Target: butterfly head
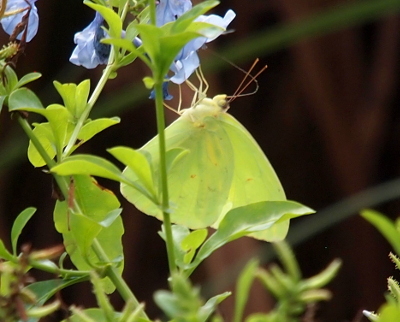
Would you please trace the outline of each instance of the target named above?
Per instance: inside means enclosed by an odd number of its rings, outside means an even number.
[[[223,111],[225,112],[226,111],[229,109],[229,103],[227,99],[227,95],[223,94],[221,94],[213,97],[213,100],[216,105]]]

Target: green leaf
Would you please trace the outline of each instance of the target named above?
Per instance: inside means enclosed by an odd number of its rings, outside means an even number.
[[[62,98],[65,106],[71,114],[75,120],[79,119],[86,107],[90,89],[90,80],[84,80],[78,85],[71,83],[62,84],[56,81],[53,82],[53,83],[59,94]]]
[[[99,12],[105,20],[107,23],[109,27],[108,33],[110,37],[117,38],[121,38],[122,28],[122,22],[120,17],[110,8],[105,7],[105,6],[94,4],[93,3],[86,0],[84,3],[85,4],[91,8]]]
[[[146,188],[150,195],[154,196],[155,199],[157,195],[155,190],[154,185],[151,166],[147,158],[143,152],[126,147],[119,146],[121,147],[116,147],[106,150],[111,154],[117,159],[133,171],[139,180],[142,186]]]
[[[13,68],[8,65],[6,65],[3,71],[5,82],[5,89],[7,94],[10,94],[16,87],[17,82],[18,84],[18,78]]]
[[[48,156],[52,159],[55,157],[56,153],[55,139],[50,125],[48,122],[39,124],[33,129],[33,133],[36,137],[46,152]],[[46,165],[46,163],[39,152],[37,150],[32,141],[29,141],[28,152],[28,158],[31,163],[34,167],[41,167]]]
[[[218,304],[231,294],[229,291],[222,294],[215,296],[207,301],[203,306],[203,302],[200,297],[199,289],[191,285],[189,279],[188,279],[181,275],[172,275],[170,283],[172,292],[166,291],[157,291],[154,296],[154,299],[157,304],[173,321],[180,322],[206,322],[210,316],[215,310]]]
[[[0,114],[2,109],[2,108],[4,104],[5,99],[6,101],[7,96],[5,95],[0,95]]]
[[[186,251],[182,250],[181,243],[184,238],[190,234],[190,230],[187,227],[179,225],[172,225],[172,230],[174,249],[175,261],[177,266],[183,269],[186,265],[184,261],[184,258],[186,254]],[[164,241],[166,240],[164,226],[162,226],[162,231],[158,233],[160,234]]]
[[[199,309],[202,305],[199,293],[199,289],[192,286],[189,280],[181,275],[176,274],[171,277],[170,285],[171,285],[172,292],[168,291],[157,291],[154,295],[154,300],[159,307],[164,311],[166,315],[175,321],[195,322],[199,321],[198,317]]]
[[[54,81],[53,84],[56,89],[63,100],[65,108],[66,107],[75,117],[75,109],[76,111],[75,104],[76,106],[75,99],[76,89],[77,85],[73,83],[62,84],[57,81]]]
[[[79,250],[80,255],[86,258],[89,254],[94,240],[98,235],[102,229],[102,226],[92,219],[88,217],[81,214],[76,214],[70,213],[70,229],[75,243]]]
[[[235,208],[229,211],[221,221],[216,232],[203,244],[190,267],[195,267],[217,249],[229,242],[244,236],[249,235],[254,236],[257,231],[256,238],[263,237],[263,231],[265,231],[280,221],[287,220],[308,213],[312,213],[313,210],[298,203],[291,201],[264,201],[250,204],[246,206]]]
[[[34,112],[38,113],[39,110],[43,110],[43,106],[41,102],[34,92],[26,88],[19,88],[11,93],[8,100],[9,111],[21,110],[25,110]]]
[[[234,318],[233,321],[238,322],[243,321],[243,317],[245,306],[247,302],[249,296],[250,288],[255,278],[255,272],[259,265],[258,260],[253,259],[248,262],[243,270],[240,275],[236,285],[235,308]]]
[[[120,215],[122,211],[121,207],[108,213],[106,217],[101,221],[99,223],[102,227],[107,228],[111,226],[114,222]]]
[[[225,292],[223,293],[215,296],[211,298],[200,308],[199,313],[199,321],[203,321],[203,322],[208,321],[210,320],[208,320],[212,313],[214,313],[217,307],[217,305],[227,298],[227,297],[231,295],[231,292]]]
[[[120,122],[120,118],[116,117],[112,117],[114,118],[102,118],[94,120],[91,120],[84,125],[78,135],[78,139],[85,142],[80,142],[79,146],[80,145],[92,138],[94,136],[107,128]]]
[[[6,248],[2,240],[0,238],[0,258],[3,259],[10,261],[13,260],[13,257]]]
[[[88,280],[88,277],[84,277],[74,278],[64,280],[58,279],[47,280],[43,281],[35,282],[25,287],[24,289],[27,289],[35,294],[36,298],[35,305],[42,305],[54,295],[61,290],[67,287],[75,284],[81,282]]]
[[[219,1],[215,1],[211,0],[209,1],[205,1],[195,6],[190,10],[186,12],[177,19],[173,24],[171,30],[172,33],[179,33],[185,31],[191,24],[196,18],[205,13],[219,4]]]
[[[102,43],[106,44],[113,45],[115,46],[131,52],[139,54],[140,52],[134,45],[131,41],[127,39],[115,38],[106,38],[102,40]]]
[[[36,211],[36,208],[30,207],[22,211],[15,220],[12,227],[11,234],[12,251],[15,256],[17,255],[17,246],[18,240],[23,228],[24,228],[26,224]]]
[[[62,176],[79,175],[91,175],[106,178],[117,181],[124,181],[124,177],[122,175],[120,170],[113,164],[109,161],[103,158],[92,155],[85,155],[81,154],[68,157],[61,163],[51,169],[52,172]]]
[[[195,230],[193,231],[189,234],[182,240],[181,245],[182,249],[187,252],[186,253],[184,257],[184,262],[185,264],[189,264],[192,260],[194,256],[196,251],[206,239],[208,233],[207,229],[198,229],[200,230]]]
[[[136,25],[136,27],[140,34],[143,43],[142,47],[149,57],[153,64],[159,59],[162,54],[164,54],[161,50],[160,43],[160,39],[164,34],[163,30],[153,25],[141,25]]]
[[[70,130],[69,124],[70,118],[70,114],[67,109],[63,106],[58,104],[51,104],[45,109],[41,109],[30,107],[25,107],[15,108],[15,110],[21,110],[29,112],[33,112],[39,114],[43,116],[48,120],[54,136],[55,141],[54,144],[60,152],[64,146],[66,141],[68,138]]]
[[[246,318],[245,322],[280,322],[282,319],[280,315],[277,312],[273,311],[272,311],[267,314],[262,313],[258,313],[252,314]]]
[[[222,31],[226,29],[215,25],[203,22],[194,22],[187,28],[186,32],[193,32],[198,34],[198,36],[203,36],[209,38],[214,38],[220,35]]]
[[[132,52],[128,54],[127,54],[121,58],[118,62],[118,66],[121,67],[126,66],[132,63],[138,57],[136,53]],[[142,56],[141,59],[147,64],[148,60],[146,60],[146,56]],[[149,64],[147,65],[149,66],[151,65]]]
[[[157,50],[158,50],[154,59],[152,59],[153,63],[157,65],[157,70],[163,78],[167,73],[171,64],[180,51],[189,41],[202,36],[196,32],[182,32],[184,33],[163,36],[158,38]],[[145,46],[145,41],[143,38],[143,46]]]
[[[119,48],[124,50],[125,51],[129,51],[130,53],[126,55],[121,58],[116,62],[120,67],[123,66],[127,65],[132,62],[139,56],[140,56],[143,61],[150,67],[151,63],[149,59],[144,54],[144,50],[141,48],[137,49],[130,40],[123,38],[125,39],[117,38],[106,38],[101,40],[102,43],[112,45],[119,49]]]
[[[80,270],[89,270],[94,267],[111,265],[118,266],[118,270],[122,273],[123,267],[123,252],[121,238],[124,231],[122,220],[120,216],[116,216],[116,211],[120,205],[118,200],[112,192],[102,187],[92,178],[88,176],[80,175],[82,176],[75,176],[71,184],[74,186],[72,196],[73,200],[79,207],[81,214],[73,214],[67,203],[73,202],[70,200],[62,202],[57,201],[54,213],[54,220],[57,231],[62,233],[66,250],[75,266]],[[111,263],[104,263],[100,262],[94,251],[89,247],[93,241],[94,235],[108,257]],[[112,292],[115,288],[112,282],[105,278],[105,286],[108,293]]]
[[[393,221],[386,217],[382,214],[373,210],[368,209],[361,211],[361,216],[368,221],[378,229],[380,233],[384,236],[391,245],[397,254],[400,255],[400,232],[398,232]]]
[[[40,73],[36,72],[32,72],[32,73],[27,74],[22,77],[15,86],[17,88],[19,88],[37,79],[38,79],[42,76]]]
[[[103,310],[99,308],[82,309],[74,308],[74,314],[72,314],[69,318],[62,321],[63,322],[109,322],[109,321],[104,314]],[[120,313],[116,312],[115,313],[114,321],[118,321],[118,317],[120,316]]]
[[[74,97],[75,101],[75,109],[74,113],[72,113],[75,117],[76,118],[80,118],[80,117],[86,108],[90,90],[90,80],[83,80],[76,88],[76,92]]]
[[[338,273],[341,266],[343,262],[339,259],[335,259],[322,271],[318,273],[318,274],[303,280],[299,281],[299,290],[310,290],[320,288],[325,286],[335,278]]]
[[[91,155],[85,155],[75,155],[64,159],[64,161],[51,169],[52,172],[63,176],[74,175],[89,175],[102,177],[123,183],[134,189],[135,189],[148,198],[153,202],[157,203],[152,194],[151,196],[144,187],[137,183],[130,180],[125,176],[121,172],[113,163],[103,158]]]
[[[378,314],[379,318],[378,321],[381,322],[387,322],[400,321],[400,308],[396,305],[393,303],[385,303],[379,310]]]
[[[144,77],[143,80],[143,82],[145,86],[148,90],[151,90],[154,86],[154,79],[151,77]]]

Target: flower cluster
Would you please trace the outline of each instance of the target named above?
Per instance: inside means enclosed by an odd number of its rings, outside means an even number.
[[[12,35],[16,33],[16,39],[20,40],[25,32],[27,33],[26,38],[26,42],[31,41],[36,34],[38,30],[39,19],[36,6],[35,5],[36,0],[8,0],[4,15],[1,19],[0,22],[4,30],[7,34]],[[26,25],[24,26],[25,21],[26,21]],[[21,28],[22,25],[25,28]]]
[[[107,64],[110,46],[100,43],[101,38],[107,37],[102,27],[104,20],[98,12],[95,18],[83,31],[76,34],[74,40],[76,47],[72,54],[70,61],[77,65],[81,65],[87,68],[95,68],[98,64]],[[221,31],[215,38],[199,37],[187,43],[177,56],[169,69],[175,74],[168,79],[176,84],[180,84],[190,77],[200,63],[197,51],[206,43],[210,42],[223,33],[226,28],[235,17],[235,13],[230,9],[223,18],[217,15],[203,15],[198,17],[195,21],[204,22],[221,27]],[[174,21],[187,11],[192,8],[192,4],[190,0],[160,0],[156,9],[156,22],[157,26],[162,26],[167,23]],[[167,99],[173,98],[168,93],[166,84],[164,84],[164,98]],[[134,41],[135,46],[141,46],[140,38]]]

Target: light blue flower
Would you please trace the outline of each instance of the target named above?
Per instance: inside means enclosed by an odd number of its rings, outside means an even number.
[[[88,69],[92,69],[96,67],[100,64],[107,64],[110,51],[110,45],[104,44],[100,42],[101,39],[107,37],[107,35],[102,27],[104,19],[97,11],[94,20],[82,31],[75,34],[74,39],[74,43],[77,45],[74,50],[69,61],[76,65],[84,67]]]
[[[164,81],[162,86],[163,94],[163,99],[166,100],[170,100],[174,97],[169,93],[168,86],[168,81]],[[155,92],[153,89],[150,94],[149,99],[155,99]]]
[[[109,37],[102,27],[104,19],[97,11],[94,20],[82,31],[75,34],[74,39],[74,43],[77,45],[74,50],[69,61],[76,65],[84,67],[91,70],[99,65],[107,64],[110,54],[111,46],[107,44],[101,43],[101,39]],[[137,37],[134,38],[133,43],[138,48],[143,42]],[[122,31],[122,37],[125,37],[125,31]]]
[[[13,12],[17,12],[16,14],[5,17],[2,18],[0,22],[5,32],[10,35],[14,32],[16,26],[22,22],[23,18],[28,12],[30,8],[29,18],[27,27],[27,33],[26,42],[31,41],[38,31],[39,19],[36,6],[35,5],[36,0],[8,0],[5,12],[5,14],[10,14]],[[21,40],[24,30],[24,29],[17,35],[16,39]]]
[[[181,15],[192,8],[192,4],[190,0],[161,0],[157,6],[156,11],[156,22],[157,26],[161,26],[169,22],[175,21]]]
[[[199,16],[195,21],[201,22],[205,22],[223,28],[216,36],[212,38],[202,37],[196,38],[185,45],[175,59],[173,64],[171,65],[170,69],[175,75],[170,78],[173,83],[180,84],[190,77],[190,76],[200,64],[199,58],[197,54],[197,50],[201,48],[204,44],[209,42],[213,40],[223,33],[227,27],[236,16],[235,12],[232,10],[228,10],[224,17],[219,16],[214,14],[205,16],[206,15]]]

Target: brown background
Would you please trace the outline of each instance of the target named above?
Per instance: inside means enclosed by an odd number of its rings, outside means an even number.
[[[267,54],[250,55],[239,63],[245,70],[257,56],[270,67],[259,79],[260,89],[255,95],[236,100],[229,111],[246,126],[263,148],[278,174],[289,198],[303,203],[319,211],[337,202],[378,184],[397,177],[399,173],[399,63],[400,15],[389,15],[372,22],[299,42],[287,48]],[[398,217],[399,201],[373,203],[374,195],[365,197],[357,206],[351,202],[324,214],[329,221],[334,221],[347,212],[353,216],[300,242],[295,249],[305,276],[309,276],[324,268],[334,257],[343,258],[344,264],[338,278],[329,286],[335,295],[331,302],[321,305],[317,317],[318,321],[361,321],[360,309],[376,310],[382,302],[387,277],[397,274],[387,257],[390,247],[374,229],[357,215],[357,207],[373,206],[387,213],[393,218]],[[4,110],[0,117],[0,237],[7,241],[13,218],[26,207],[34,206],[39,209],[22,236],[23,240],[31,242],[34,248],[42,248],[62,242],[52,225],[51,178],[28,163],[25,152],[27,140],[17,125]],[[102,70],[87,71],[69,64],[68,59],[73,48],[73,35],[91,21],[93,14],[78,1],[50,1],[38,0],[40,19],[39,34],[28,46],[18,65],[18,75],[38,70],[45,76],[31,86],[46,104],[60,101],[51,83],[55,78],[61,82],[78,82],[90,76],[94,85]],[[97,136],[80,151],[108,157],[104,150],[117,144],[139,147],[155,134],[155,123],[152,102],[145,99],[139,102],[133,95],[147,93],[140,79],[149,73],[139,61],[120,71],[118,79],[110,81],[100,101],[96,115],[122,116],[122,123]],[[164,246],[157,234],[160,223],[139,213],[120,198],[124,208],[126,266],[124,275],[139,299],[146,302],[153,318],[159,314],[151,301],[153,291],[166,286],[167,269]],[[222,37],[210,46],[216,51],[235,42],[241,47],[248,36],[283,23],[298,21],[310,14],[351,1],[326,0],[322,1],[308,0],[250,1],[224,1],[216,11],[222,15],[230,7],[239,14],[231,26],[236,32]],[[234,263],[260,249],[264,245],[249,239],[242,239],[216,253],[194,277],[197,282],[208,282],[206,290],[218,290],[220,281],[224,290],[233,288],[223,277],[236,275]],[[222,62],[225,71],[206,75],[212,84],[209,94],[233,93],[243,76],[242,72]],[[73,287],[63,295],[65,300],[90,307],[94,303],[88,286]],[[266,311],[274,304],[269,296],[257,288],[250,302],[249,311]],[[221,309],[226,321],[230,321],[231,311],[228,301]],[[118,185],[102,180],[102,184],[118,193]],[[218,60],[209,50],[203,50],[200,56]],[[310,235],[311,223],[300,230],[303,235]],[[299,219],[292,222],[294,228],[306,220]],[[395,194],[400,191],[398,185],[389,191]],[[316,226],[321,212],[314,215]],[[116,307],[120,305],[119,298],[115,296]],[[185,100],[193,94],[185,92]],[[170,114],[169,121],[176,117]]]

